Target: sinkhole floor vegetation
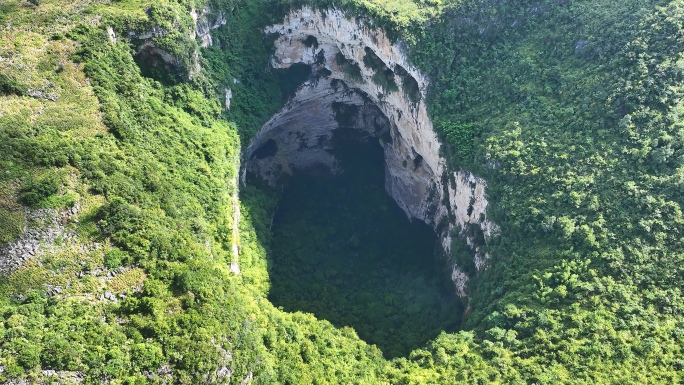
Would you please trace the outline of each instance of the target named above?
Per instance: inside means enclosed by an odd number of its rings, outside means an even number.
[[[339,327],[352,326],[363,340],[378,346],[387,358],[406,356],[414,349],[422,346],[443,331],[456,331],[460,323],[462,308],[449,283],[446,273],[441,271],[445,266],[434,231],[422,222],[411,222],[384,189],[384,161],[383,150],[374,138],[362,142],[351,138],[353,131],[338,129],[335,134],[335,153],[344,170],[340,175],[298,173],[290,179],[279,201],[272,228],[272,248],[269,260],[269,274],[271,285],[268,297],[271,302],[287,311],[306,311]]]

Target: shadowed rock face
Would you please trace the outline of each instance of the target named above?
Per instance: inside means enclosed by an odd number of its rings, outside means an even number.
[[[469,227],[476,226],[485,239],[496,234],[498,228],[486,218],[485,181],[467,172],[446,170],[445,161],[439,155],[440,144],[434,131],[423,98],[428,80],[408,63],[399,45],[391,43],[382,30],[373,28],[358,19],[349,19],[340,10],[316,11],[304,8],[288,15],[282,24],[269,27],[264,32],[278,35],[272,67],[282,69],[301,64],[311,66],[311,75],[299,88],[287,104],[264,125],[247,150],[246,173],[257,176],[274,186],[295,169],[324,169],[331,173],[341,172],[340,165],[331,152],[333,131],[341,127],[358,129],[378,139],[384,150],[386,190],[408,216],[425,222],[436,230],[445,250],[449,250],[455,228],[462,229],[460,233],[474,250],[478,270],[486,267],[486,256],[482,250],[483,243],[465,233]],[[454,265],[454,279],[459,295],[464,296],[466,276]]]
[[[187,57],[183,58],[182,55],[172,53],[158,46],[155,39],[167,37],[169,31],[161,26],[152,26],[148,29],[138,31],[134,30],[128,31],[128,37],[138,45],[135,59],[141,67],[148,70],[147,76],[152,76],[149,70],[156,71],[162,75],[163,80],[172,80],[191,79],[197,75],[201,70],[199,54],[196,50],[187,53]],[[190,15],[195,25],[187,31],[189,39],[198,40],[201,47],[207,47],[213,45],[213,40],[209,32],[226,24],[226,20],[222,11],[214,11],[209,7],[205,7],[199,13],[194,9],[190,9]],[[111,44],[116,44],[118,39],[112,27],[108,27],[107,31]],[[230,97],[226,89],[227,96],[226,109],[228,109]]]

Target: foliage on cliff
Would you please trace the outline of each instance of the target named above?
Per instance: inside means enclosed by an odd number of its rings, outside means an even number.
[[[472,311],[466,324],[517,356],[525,378],[550,381],[554,377],[587,381],[677,382],[681,365],[684,302],[681,289],[683,280],[681,232],[683,223],[681,186],[682,151],[681,104],[684,2],[602,1],[541,2],[513,6],[494,2],[487,6],[465,4],[445,13],[427,32],[412,54],[434,81],[430,94],[432,115],[446,124],[440,125],[449,147],[445,151],[453,166],[469,168],[490,182],[491,218],[502,226],[502,234],[490,243],[491,260],[487,271],[471,280]],[[450,122],[468,123],[472,133],[453,140]],[[462,139],[470,140],[472,146],[464,152]]]
[[[503,228],[500,236],[489,241],[489,267],[470,279],[470,308],[460,333],[444,333],[407,357],[386,361],[378,349],[360,340],[352,329],[335,327],[312,316],[275,309],[265,297],[269,287],[266,254],[269,243],[269,219],[278,198],[250,187],[241,192],[240,275],[230,272],[233,217],[239,149],[283,101],[277,74],[268,71],[269,43],[257,31],[302,2],[217,0],[211,9],[223,11],[229,23],[216,31],[216,45],[202,50],[190,36],[190,9],[203,10],[203,1],[103,2],[47,0],[34,4],[13,0],[0,3],[0,207],[0,242],[8,242],[39,226],[28,213],[49,209],[69,235],[36,246],[43,250],[0,283],[0,382],[23,378],[34,382],[56,370],[63,381],[84,375],[86,383],[238,382],[303,384],[318,383],[676,383],[682,380],[684,325],[682,226],[682,69],[684,2],[635,0],[503,1],[410,1],[352,0],[334,3],[356,15],[370,14],[377,23],[410,43],[412,61],[430,76],[429,105],[451,167],[469,169],[488,179],[492,218]],[[172,65],[139,53],[140,35],[156,26],[164,30],[151,39],[156,47],[176,56]],[[222,109],[225,88],[235,95],[229,112]],[[307,2],[322,7],[334,4],[323,0]]]
[[[443,331],[457,331],[461,322],[463,306],[453,292],[451,282],[446,276],[451,273],[441,252],[431,253],[439,245],[435,232],[421,221],[410,221],[385,190],[385,169],[383,148],[372,139],[362,143],[353,129],[339,129],[334,136],[334,152],[344,171],[341,175],[320,177],[297,173],[282,193],[271,229],[273,239],[269,266],[270,288],[268,300],[288,311],[306,311],[337,326],[351,326],[364,341],[375,344],[381,349],[385,358],[407,356],[412,349],[422,346]]]

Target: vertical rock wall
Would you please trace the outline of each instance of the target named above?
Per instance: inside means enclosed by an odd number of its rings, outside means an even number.
[[[487,266],[482,243],[467,229],[474,225],[486,240],[498,231],[497,226],[487,219],[486,181],[468,172],[446,170],[445,161],[439,155],[440,145],[428,115],[423,96],[428,83],[427,78],[410,65],[399,46],[391,43],[382,30],[371,27],[360,19],[347,18],[341,11],[304,8],[290,13],[281,24],[268,27],[264,32],[278,35],[272,67],[286,69],[298,62],[312,67],[312,76],[301,86],[287,105],[264,125],[247,150],[247,171],[258,175],[271,184],[277,184],[280,175],[291,173],[291,169],[324,166],[331,172],[339,171],[336,160],[330,152],[332,132],[342,124],[349,124],[378,138],[385,151],[387,191],[410,218],[416,218],[432,226],[438,232],[445,250],[449,250],[456,229],[475,251],[475,260],[478,270]],[[455,266],[452,276],[460,296],[464,296],[466,275]]]

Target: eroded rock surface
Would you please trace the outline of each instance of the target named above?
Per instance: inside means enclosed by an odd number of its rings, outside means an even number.
[[[341,127],[355,128],[377,138],[384,149],[386,165],[386,190],[409,217],[424,221],[438,232],[445,250],[450,250],[453,235],[458,232],[476,252],[475,261],[478,270],[487,266],[483,247],[487,239],[497,233],[498,227],[487,219],[486,181],[468,172],[446,170],[444,159],[439,156],[440,144],[434,131],[423,98],[428,79],[409,64],[398,44],[392,44],[382,30],[374,28],[358,18],[348,18],[339,10],[316,11],[305,8],[290,13],[283,23],[266,28],[265,33],[279,35],[275,42],[276,50],[272,63],[273,68],[286,69],[296,64],[311,66],[311,76],[300,87],[285,107],[265,124],[247,150],[246,172],[257,175],[272,185],[277,185],[281,177],[291,173],[293,169],[324,169],[333,173],[340,171],[338,162],[331,152],[333,131]],[[454,266],[453,279],[460,295],[464,295],[467,276]]]
[[[76,235],[68,231],[64,224],[77,214],[81,208],[78,202],[75,206],[67,210],[60,211],[52,209],[40,209],[27,211],[28,222],[35,224],[31,227],[27,226],[24,230],[24,235],[12,242],[0,245],[0,277],[5,277],[17,269],[30,259],[40,254],[54,251],[58,246],[54,244],[57,239],[62,239],[62,242],[67,242],[76,238]]]
[[[198,37],[201,41],[200,45],[203,47],[207,47],[213,45],[213,40],[210,33],[211,31],[224,25],[228,22],[221,11],[215,12],[209,7],[204,7],[199,13],[194,9],[192,9],[190,14],[195,24],[195,31],[190,32],[192,38]]]
[[[138,42],[136,59],[147,66],[158,69],[164,72],[177,72],[187,79],[193,79],[201,70],[199,54],[196,50],[182,54],[173,53],[159,46],[155,40],[167,36],[169,31],[162,27],[154,25],[145,30],[139,31],[133,30],[128,32],[128,38]],[[193,40],[197,39],[200,46],[205,48],[214,44],[210,32],[226,24],[227,21],[222,11],[214,11],[208,6],[199,11],[191,8],[190,15],[194,24],[187,32],[187,38]],[[111,26],[107,30],[111,44],[116,44],[117,37]]]

